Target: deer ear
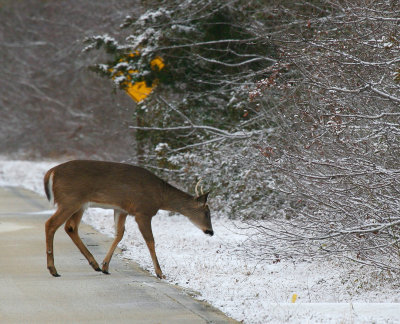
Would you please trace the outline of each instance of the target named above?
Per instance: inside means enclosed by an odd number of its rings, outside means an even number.
[[[205,205],[206,204],[209,193],[209,192],[206,193],[201,195],[195,198],[196,201]]]

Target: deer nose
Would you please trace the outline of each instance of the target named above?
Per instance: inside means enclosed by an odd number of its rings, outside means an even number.
[[[213,230],[205,230],[204,233],[209,235],[211,236],[215,235],[214,234]]]

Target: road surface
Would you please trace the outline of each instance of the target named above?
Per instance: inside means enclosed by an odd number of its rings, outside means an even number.
[[[46,267],[44,223],[52,213],[51,207],[45,199],[27,190],[11,187],[0,188],[0,323],[164,323],[236,323],[220,312],[207,304],[195,300],[182,290],[159,280],[140,268],[137,264],[122,259],[114,255],[110,267],[110,276],[93,270],[61,227],[55,235],[55,263],[61,277],[57,278],[51,276]],[[83,223],[80,227],[80,236],[99,263],[103,259],[111,243],[111,239],[97,232]]]

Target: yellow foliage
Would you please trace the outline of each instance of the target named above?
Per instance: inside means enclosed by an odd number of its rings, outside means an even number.
[[[138,81],[140,82],[136,82],[133,84],[128,85],[125,90],[130,97],[137,102],[139,102],[143,100],[152,92],[153,88],[157,85],[157,81],[153,82],[153,85],[150,87],[147,86],[145,81]]]
[[[165,65],[161,57],[157,57],[153,59],[150,64],[152,69],[154,69],[155,66],[157,66],[159,70],[163,69]]]
[[[149,87],[147,86],[145,81],[138,81],[134,83],[131,82],[132,77],[129,74],[126,78],[127,81],[125,81],[121,84],[124,86],[127,93],[131,98],[137,102],[144,100],[152,91],[156,86],[158,84],[158,80],[154,80],[153,84]],[[159,70],[163,69],[165,65],[163,59],[160,57],[155,57],[150,63],[150,67],[154,70],[157,66]],[[132,57],[140,54],[136,50],[135,53],[131,53],[126,56]],[[120,70],[112,77],[114,78],[123,74]],[[127,72],[130,74],[134,74],[139,72],[132,69]],[[118,61],[122,62],[126,61],[126,59],[122,58]],[[108,71],[113,72],[113,68]]]

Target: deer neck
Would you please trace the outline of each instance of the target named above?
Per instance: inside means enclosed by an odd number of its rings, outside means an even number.
[[[164,200],[163,207],[162,209],[174,212],[177,212],[184,215],[188,213],[184,212],[187,211],[190,207],[190,203],[193,202],[194,197],[170,185],[169,184],[166,188],[164,195]]]

